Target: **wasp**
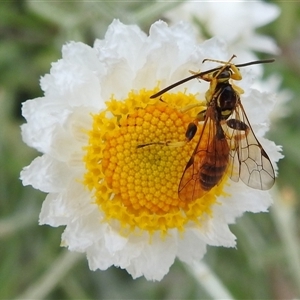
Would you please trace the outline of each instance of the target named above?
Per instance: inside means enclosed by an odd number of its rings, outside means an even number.
[[[260,190],[267,190],[271,188],[275,181],[275,175],[273,167],[269,157],[257,139],[252,129],[240,99],[243,90],[231,83],[231,80],[241,80],[242,78],[239,68],[251,65],[265,63],[270,63],[275,59],[259,60],[236,65],[231,62],[235,55],[233,55],[228,62],[210,59],[206,59],[202,62],[209,61],[220,63],[221,65],[213,69],[199,73],[192,72],[192,75],[171,85],[151,96],[151,98],[156,98],[175,87],[195,78],[209,82],[210,86],[205,95],[206,109],[198,114],[195,120],[189,124],[186,133],[186,139],[185,143],[191,141],[194,137],[197,131],[199,122],[203,122],[203,124],[198,142],[185,168],[179,184],[178,191],[179,198],[185,201],[192,201],[201,197],[215,186],[218,185],[226,172],[232,180],[236,182],[240,179],[249,187]],[[166,142],[165,145],[173,144]]]

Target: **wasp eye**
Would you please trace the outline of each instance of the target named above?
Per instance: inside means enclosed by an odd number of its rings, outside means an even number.
[[[230,71],[226,70],[223,71],[219,74],[217,78],[220,79],[230,79],[231,75]]]

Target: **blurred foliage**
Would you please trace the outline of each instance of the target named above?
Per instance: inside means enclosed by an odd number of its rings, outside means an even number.
[[[101,39],[113,18],[118,18],[125,23],[136,23],[147,32],[151,23],[161,17],[162,13],[181,3],[177,2],[142,2],[74,1],[58,2],[21,0],[23,1],[0,2],[0,160],[1,164],[0,173],[1,182],[0,189],[0,286],[0,299],[18,298],[30,294],[33,288],[43,287],[43,291],[38,298],[57,299],[204,299],[209,297],[190,273],[179,263],[173,265],[169,274],[160,283],[151,283],[142,278],[134,281],[125,271],[114,268],[104,271],[91,272],[88,268],[87,261],[79,256],[69,260],[68,268],[46,288],[42,284],[44,276],[50,275],[55,266],[59,266],[64,257],[69,255],[66,250],[59,247],[62,228],[55,229],[44,226],[38,226],[38,216],[44,195],[30,187],[23,187],[18,178],[20,170],[39,154],[28,148],[21,140],[19,125],[23,122],[20,112],[22,102],[42,95],[37,78],[49,72],[50,64],[60,58],[61,45],[70,40],[82,41],[91,45],[96,37]],[[238,240],[238,250],[221,248],[210,248],[206,256],[205,260],[236,299],[270,299],[295,298],[300,296],[300,286],[299,271],[295,267],[299,261],[299,224],[300,208],[299,201],[300,187],[299,183],[300,165],[300,108],[298,96],[300,92],[300,2],[279,2],[282,13],[278,20],[258,30],[275,38],[282,51],[275,64],[266,66],[266,74],[279,73],[282,77],[282,89],[292,90],[294,97],[288,104],[289,113],[287,117],[276,120],[270,135],[276,143],[283,146],[285,158],[279,164],[278,190],[274,197],[281,207],[274,206],[269,214],[245,214],[232,229]]]

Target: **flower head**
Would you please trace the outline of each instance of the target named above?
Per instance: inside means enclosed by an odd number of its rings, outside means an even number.
[[[125,25],[115,20],[110,26],[103,40],[97,40],[93,47],[73,42],[63,46],[62,59],[52,65],[51,72],[40,80],[45,97],[26,101],[23,107],[23,114],[27,121],[22,127],[23,140],[30,146],[38,150],[43,154],[22,170],[21,177],[24,184],[48,193],[40,215],[40,224],[67,226],[62,236],[62,245],[73,251],[86,252],[91,270],[104,270],[113,265],[126,269],[134,278],[144,276],[149,280],[161,280],[176,258],[190,264],[204,256],[207,245],[235,247],[235,237],[230,231],[228,226],[245,211],[258,212],[267,210],[272,201],[267,191],[251,190],[241,182],[231,182],[225,174],[220,182],[202,197],[191,201],[184,201],[178,195],[178,185],[184,169],[190,158],[198,141],[202,126],[200,121],[195,137],[185,144],[185,133],[189,123],[193,122],[197,113],[205,108],[195,105],[194,109],[184,109],[190,105],[203,102],[208,85],[204,82],[192,80],[155,99],[149,98],[159,89],[187,76],[189,70],[197,70],[204,58],[229,59],[225,44],[214,38],[198,45],[189,25],[182,23],[169,27],[163,22],[156,22],[151,26],[149,36],[145,35],[138,27]],[[268,114],[274,103],[274,99],[251,88],[251,80],[247,71],[241,85],[245,92],[242,100],[254,130],[274,163],[281,157],[278,146],[262,137],[268,128]],[[207,62],[206,69],[215,67],[215,63]]]
[[[245,61],[255,59],[254,51],[258,51],[273,54],[278,54],[279,50],[274,40],[267,36],[256,33],[256,29],[269,23],[276,19],[280,13],[280,9],[274,4],[268,3],[261,1],[242,1],[238,0],[236,1],[187,1],[172,10],[168,11],[166,16],[170,21],[179,19],[191,22],[193,22],[194,26],[202,40],[208,37],[217,37],[221,38],[227,42],[231,50],[237,55],[239,60]]]

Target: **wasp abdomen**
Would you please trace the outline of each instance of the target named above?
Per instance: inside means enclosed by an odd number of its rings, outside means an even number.
[[[200,183],[203,190],[208,191],[219,183],[227,167],[227,162],[225,165],[219,166],[214,164],[214,165],[207,163],[205,163],[202,167],[199,176]]]
[[[213,140],[209,145],[210,146],[206,149],[206,153],[202,160],[200,165],[199,176],[200,185],[203,190],[208,191],[219,183],[223,176],[227,168],[229,160],[229,147],[223,131],[217,130],[222,127],[218,125],[216,134]]]

